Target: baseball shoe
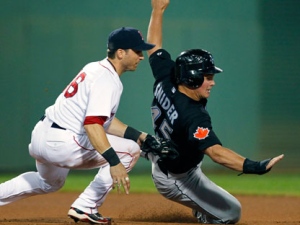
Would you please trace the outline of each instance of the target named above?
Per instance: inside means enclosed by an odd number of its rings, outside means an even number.
[[[194,209],[192,211],[193,216],[197,218],[199,223],[206,224],[208,224],[208,221],[206,220],[206,216],[200,212]]]
[[[82,221],[80,222],[85,222],[93,224],[111,225],[111,218],[105,217],[104,217],[99,213],[89,214],[82,211],[76,208],[73,207],[72,206],[68,212],[68,216],[74,220],[75,222]]]

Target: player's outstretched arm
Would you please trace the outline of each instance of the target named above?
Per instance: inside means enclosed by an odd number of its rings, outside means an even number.
[[[243,164],[245,160],[245,157],[242,156],[231,150],[220,145],[213,145],[205,150],[204,153],[210,157],[213,161],[219,164],[234,170],[239,171],[241,172],[243,169]]]
[[[153,0],[151,1],[152,9],[151,15],[148,27],[147,38],[147,42],[155,45],[155,47],[150,50],[147,51],[148,56],[149,56],[154,52],[157,50],[162,48],[162,32],[163,14],[169,3],[169,0]]]
[[[215,145],[206,149],[204,152],[207,155],[215,162],[231,169],[247,174],[264,174],[270,171],[270,169],[282,159],[283,159],[284,155],[283,154],[272,158],[260,161],[254,161],[244,157],[231,150],[220,145]]]
[[[113,120],[112,120],[110,125],[107,129],[107,133],[120,137],[123,137],[124,135],[124,133],[127,127],[127,125],[125,124],[115,117],[114,116]]]
[[[115,117],[112,121],[110,125],[107,130],[108,133],[119,137],[123,137],[127,139],[130,139],[136,142],[141,146],[142,143],[145,139],[147,135],[147,133],[139,131],[132,127],[125,124]]]

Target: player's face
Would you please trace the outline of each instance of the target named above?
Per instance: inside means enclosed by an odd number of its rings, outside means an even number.
[[[215,85],[214,76],[213,74],[209,75],[205,75],[204,77],[204,81],[202,85],[194,91],[197,91],[198,96],[201,98],[208,98],[210,96],[210,92],[213,86]]]
[[[143,53],[142,51],[138,51],[130,49],[129,49],[125,51],[125,54],[122,61],[123,61],[124,72],[125,71],[135,71],[140,61],[144,59]]]

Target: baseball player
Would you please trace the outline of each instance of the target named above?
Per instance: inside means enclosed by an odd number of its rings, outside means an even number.
[[[172,140],[177,147],[179,155],[176,159],[163,159],[152,153],[147,154],[152,163],[152,174],[153,180],[159,193],[168,199],[189,207],[199,223],[220,224],[232,224],[239,221],[241,214],[241,204],[236,198],[207,178],[201,169],[201,164],[205,154],[215,162],[228,168],[245,173],[258,174],[263,174],[269,171],[278,161],[282,159],[283,155],[262,161],[252,161],[223,146],[212,128],[211,119],[206,108],[207,100],[215,83],[214,75],[223,71],[214,64],[213,56],[207,51],[200,49],[193,49],[182,52],[173,62],[170,55],[162,46],[162,25],[164,12],[169,4],[169,0],[152,0],[152,11],[148,30],[147,41],[156,46],[148,51],[149,59],[155,81],[153,91],[154,96],[151,109],[155,133],[159,137]]]
[[[29,146],[29,153],[36,161],[37,172],[30,172],[24,173],[0,185],[0,206],[31,196],[53,192],[58,190],[63,186],[70,169],[87,169],[100,168],[94,179],[71,206],[68,215],[76,221],[88,222],[102,224],[110,224],[110,218],[103,217],[98,211],[98,207],[102,205],[107,195],[112,188],[116,187],[119,192],[121,184],[128,195],[130,187],[130,181],[127,174],[137,162],[140,154],[140,146],[147,134],[126,125],[115,117],[119,104],[123,88],[120,77],[125,71],[135,71],[140,61],[144,59],[143,51],[152,49],[154,45],[144,42],[140,31],[131,27],[123,27],[112,31],[108,38],[108,50],[107,57],[100,61],[88,63],[58,97],[53,105],[45,109],[45,114],[35,126],[32,132],[31,142]]]

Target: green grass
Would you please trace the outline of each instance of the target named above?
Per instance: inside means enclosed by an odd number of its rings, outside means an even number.
[[[239,176],[232,174],[213,174],[207,175],[210,179],[231,193],[238,194],[264,195],[292,196],[300,196],[300,175],[295,173],[283,174],[270,173],[263,175],[246,175],[246,174]]]
[[[207,173],[207,175],[210,179],[223,188],[233,194],[252,195],[266,195],[289,196],[300,196],[300,178],[299,173],[269,173],[261,176],[257,175],[247,175],[237,176],[237,173]],[[64,186],[61,191],[65,192],[76,191],[82,191],[94,177],[93,173],[87,172],[88,173],[81,172],[79,173],[70,173]],[[135,174],[130,174],[131,186],[130,193],[157,193],[150,174],[145,175]],[[14,175],[0,175],[0,182],[4,182],[6,180],[11,179]]]
[[[130,191],[132,193],[154,193],[157,191],[156,190],[151,178],[151,177],[150,173],[149,175],[130,175],[130,182],[131,186]],[[61,191],[81,191],[94,179],[94,175],[90,174],[86,175],[81,174],[81,175],[75,174],[77,175],[74,175],[70,174],[67,179],[65,184]]]

